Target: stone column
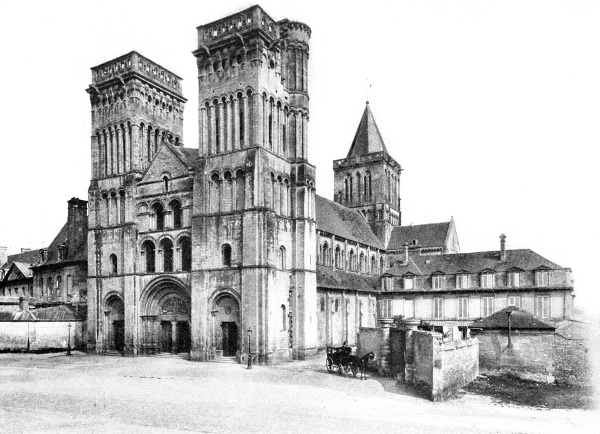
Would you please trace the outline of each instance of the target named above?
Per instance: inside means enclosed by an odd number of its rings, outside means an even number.
[[[219,139],[218,148],[218,152],[221,153],[226,150],[225,134],[224,109],[224,104],[222,100],[218,102],[219,124]]]
[[[243,98],[243,106],[244,120],[243,118],[244,126],[244,134],[242,147],[248,147],[250,143],[249,144],[250,138],[249,140],[250,135],[249,114],[249,109],[248,98],[246,94]]]
[[[232,104],[231,100],[227,99],[224,104],[224,109],[225,117],[224,115],[225,135],[225,142],[224,140],[225,145],[224,147],[226,152],[231,151],[232,149],[232,124],[233,126],[232,119]]]
[[[414,349],[414,342],[412,338],[413,332],[417,330],[420,322],[417,318],[411,318],[406,320],[405,321],[405,352],[404,356],[405,362],[405,366],[404,381],[409,384],[413,384],[414,382],[415,371],[416,367],[414,361],[415,352]]]
[[[198,124],[199,130],[199,151],[200,155],[206,155],[206,151],[205,148],[206,144],[204,130],[206,128],[205,115],[206,109],[204,105],[199,108]]]
[[[240,149],[240,121],[239,123],[240,118],[239,105],[240,101],[236,98],[232,102],[232,149],[235,150]]]
[[[120,125],[115,126],[115,139],[116,159],[115,157],[116,163],[116,173],[122,173],[123,171],[121,154],[124,150],[122,129],[121,131]]]
[[[216,115],[215,117],[217,107],[211,104],[209,107],[209,117],[210,133],[209,154],[213,154],[216,153]]]
[[[172,329],[172,339],[171,352],[175,354],[176,353],[178,352],[177,339],[178,330],[177,325],[177,321],[171,321]]]
[[[254,126],[253,135],[254,136],[252,145],[263,145],[263,130],[264,126],[263,115],[263,111],[264,109],[262,96],[258,93],[253,94],[254,102],[253,125]]]
[[[381,342],[380,355],[378,358],[378,370],[380,375],[388,375],[390,371],[390,356],[391,352],[390,343],[390,329],[393,322],[393,318],[379,318],[378,321],[378,325],[381,330]]]

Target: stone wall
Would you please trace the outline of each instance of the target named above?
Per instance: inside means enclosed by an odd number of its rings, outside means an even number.
[[[441,334],[417,330],[408,330],[406,335],[405,366],[405,381],[422,391],[424,395],[435,401],[443,400],[471,382],[479,375],[479,342],[475,339],[462,340],[450,342],[443,342]]]
[[[357,349],[358,355],[363,355],[372,352],[375,354],[378,365],[381,354],[381,349],[383,342],[383,332],[381,328],[372,328],[362,327],[359,332],[357,344]]]
[[[591,366],[592,358],[591,353],[592,347],[591,342],[581,339],[569,339],[557,333],[554,338],[553,345],[553,358],[555,373],[554,372],[555,379],[558,384],[564,384],[582,386],[592,384],[593,371]]]
[[[478,333],[477,337],[480,342],[480,349],[479,358],[482,368],[488,369],[508,370],[526,379],[550,382],[554,382],[553,350],[555,333],[551,331],[519,330],[513,330],[511,336],[512,348],[508,348],[508,335],[506,330],[486,330]]]
[[[29,338],[29,347],[30,351],[57,349],[66,349],[68,344],[68,326],[69,322],[25,321],[15,321],[13,322],[0,322],[0,351],[12,351],[27,350],[27,343]],[[82,321],[74,321],[69,323],[71,324],[71,346],[73,349],[85,347],[85,343],[82,337]]]

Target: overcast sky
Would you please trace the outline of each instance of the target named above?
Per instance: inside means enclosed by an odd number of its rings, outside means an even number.
[[[506,233],[508,248],[530,248],[556,263],[573,268],[578,305],[600,310],[598,276],[598,160],[600,105],[600,8],[597,1],[506,1],[392,1],[344,2],[267,0],[260,3],[274,19],[289,18],[305,22],[312,28],[309,80],[310,103],[309,160],[316,165],[318,194],[333,198],[332,160],[345,157],[359,122],[367,97],[389,152],[403,166],[401,185],[403,225],[455,220],[462,251],[498,250],[500,233]],[[184,78],[183,92],[189,100],[185,112],[184,142],[187,147],[197,147],[197,71],[192,52],[197,46],[195,27],[252,5],[244,2],[173,1],[21,2],[0,0],[1,159],[2,211],[0,215],[0,243],[14,253],[22,247],[36,248],[49,244],[67,218],[67,200],[74,196],[86,199],[90,173],[90,106],[85,90],[91,81],[90,68],[134,49]]]

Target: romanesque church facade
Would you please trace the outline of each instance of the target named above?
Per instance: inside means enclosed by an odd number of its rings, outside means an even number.
[[[315,167],[310,161],[307,129],[309,118],[308,68],[310,27],[287,19],[275,21],[258,5],[198,28],[198,47],[193,53],[198,66],[199,134],[195,147],[184,147],[183,128],[184,97],[179,76],[135,51],[92,68],[92,83],[88,89],[92,112],[91,151],[92,173],[89,189],[88,234],[87,327],[88,349],[99,352],[121,351],[127,355],[185,352],[195,361],[229,357],[244,361],[249,351],[265,364],[306,357],[329,344],[354,343],[361,327],[375,327],[378,317],[426,315],[414,307],[432,303],[429,279],[415,263],[427,256],[441,261],[447,302],[455,296],[454,274],[470,273],[476,282],[481,271],[465,258],[456,271],[446,259],[460,251],[454,222],[401,227],[400,164],[389,154],[367,103],[346,158],[334,161],[335,201],[316,195]],[[541,266],[565,277],[543,293],[572,296],[572,284],[565,268],[539,260],[516,272],[531,273]],[[487,262],[485,271],[502,275],[510,270],[499,259],[497,270]],[[461,289],[473,300],[479,296],[479,283]],[[438,320],[453,321],[457,317],[450,307]],[[425,285],[401,286],[407,276]],[[473,306],[472,318],[482,316]]]

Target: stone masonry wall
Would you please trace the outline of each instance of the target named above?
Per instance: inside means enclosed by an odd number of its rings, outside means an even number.
[[[591,342],[578,339],[568,339],[556,333],[553,343],[553,348],[555,375],[556,382],[560,384],[566,384],[580,386],[592,384],[592,374],[593,372],[591,364]]]
[[[13,322],[0,322],[0,351],[18,351],[27,349],[27,341],[29,337],[30,351],[50,349],[66,349],[68,342],[68,326],[69,322],[48,322],[44,321],[36,322],[17,321]],[[83,348],[85,343],[82,337],[82,321],[74,321],[69,324],[71,324],[71,346],[73,349],[78,348]]]

